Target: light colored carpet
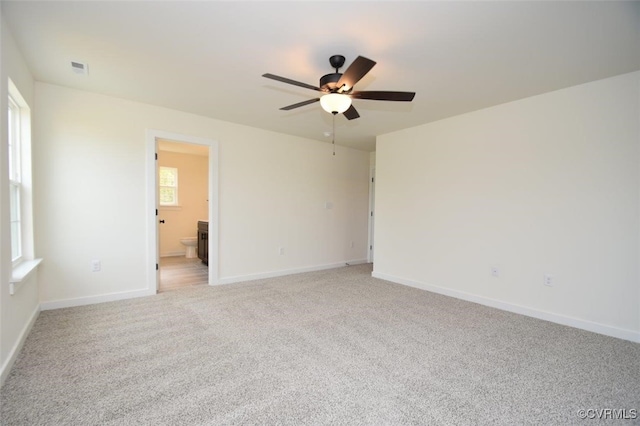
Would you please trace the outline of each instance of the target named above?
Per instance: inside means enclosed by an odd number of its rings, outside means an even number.
[[[217,287],[189,287],[145,298],[42,312],[1,392],[1,425],[215,425],[238,424],[452,425],[593,424],[576,416],[579,409],[640,409],[640,345],[533,319],[371,278],[370,264]],[[619,424],[634,424],[639,420],[625,420]]]

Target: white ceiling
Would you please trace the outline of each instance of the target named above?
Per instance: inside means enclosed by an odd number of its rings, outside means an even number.
[[[640,2],[414,2],[380,1],[260,2],[176,1],[148,2],[48,1],[2,1],[2,12],[36,80],[111,95],[283,133],[331,142],[324,134],[332,128],[331,115],[322,111],[318,102],[292,111],[279,111],[280,107],[317,97],[317,92],[260,77],[268,72],[317,86],[320,76],[332,72],[327,58],[337,53],[346,56],[346,67],[360,54],[378,63],[356,86],[356,90],[393,90],[418,92],[412,103],[354,100],[361,117],[350,122],[340,115],[336,120],[336,143],[368,151],[375,150],[375,136],[404,128],[562,88],[640,69]],[[70,60],[89,63],[88,77],[71,72]]]

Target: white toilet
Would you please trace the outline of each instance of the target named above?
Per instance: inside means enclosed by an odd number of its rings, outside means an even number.
[[[196,251],[197,241],[197,237],[185,237],[180,239],[180,241],[186,248],[186,252],[185,257],[188,258],[196,258],[197,256]]]

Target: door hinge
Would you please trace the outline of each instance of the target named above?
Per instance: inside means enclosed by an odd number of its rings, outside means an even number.
[[[159,266],[157,262],[156,265],[156,270],[159,270]]]
[[[155,215],[158,216],[158,209],[155,209]]]
[[[371,182],[373,183],[374,182],[374,178],[372,176]]]
[[[370,245],[370,250],[372,250],[372,245]]]
[[[373,212],[372,213],[371,211],[370,216],[373,217]]]
[[[155,153],[155,160],[158,160],[158,155],[159,154]]]

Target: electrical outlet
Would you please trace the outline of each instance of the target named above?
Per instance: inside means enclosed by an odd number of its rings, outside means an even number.
[[[491,275],[496,278],[500,276],[500,273],[499,268],[495,267],[491,267]]]
[[[91,263],[91,271],[93,272],[97,272],[101,271],[101,261],[99,260],[92,260]]]
[[[554,279],[552,275],[546,274],[545,274],[543,278],[544,285],[552,287],[553,285],[554,287]]]

